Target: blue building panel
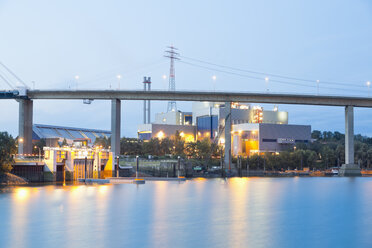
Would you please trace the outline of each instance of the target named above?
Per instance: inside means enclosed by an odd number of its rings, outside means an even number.
[[[202,137],[207,136],[211,138],[214,138],[216,133],[218,129],[218,117],[214,115],[212,116],[207,116],[197,117],[197,131]]]

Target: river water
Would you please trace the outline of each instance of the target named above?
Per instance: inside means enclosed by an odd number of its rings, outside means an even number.
[[[226,180],[220,179],[196,179],[184,182],[148,182],[144,185],[135,185],[131,184],[90,186],[80,185],[1,188],[0,197],[0,247],[162,247],[304,247],[372,247],[372,178],[234,178]]]

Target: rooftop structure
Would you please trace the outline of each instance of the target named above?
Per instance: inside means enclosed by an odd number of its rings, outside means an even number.
[[[191,125],[192,123],[192,114],[191,112],[171,111],[172,112],[162,113],[158,113],[155,115],[155,119],[154,124],[158,124],[175,125]]]
[[[106,130],[90,129],[82,128],[68,127],[48,125],[38,124],[34,124],[32,127],[32,139],[34,140],[45,139],[58,138],[61,143],[65,138],[68,144],[70,144],[75,140],[87,139],[90,145],[94,143],[97,138],[107,138],[111,136],[111,132]]]

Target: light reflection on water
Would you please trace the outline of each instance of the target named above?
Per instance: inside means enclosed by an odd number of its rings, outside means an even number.
[[[372,247],[372,178],[233,178],[228,180],[216,179],[211,180],[197,179],[180,183],[176,182],[148,182],[144,185],[111,185],[89,186],[82,185],[3,188],[0,194],[0,247],[194,247],[359,247]]]

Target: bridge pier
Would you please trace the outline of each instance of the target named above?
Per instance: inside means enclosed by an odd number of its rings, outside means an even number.
[[[33,114],[33,102],[32,100],[24,99],[20,99],[19,102],[19,125],[18,146],[18,154],[31,154],[32,152],[32,136]]]
[[[339,176],[361,176],[361,171],[358,165],[354,163],[354,111],[353,106],[346,106],[345,109],[345,164],[342,165],[339,172]]]
[[[231,169],[231,102],[225,102],[225,131],[225,144],[224,163],[224,167],[226,171],[230,171]]]
[[[111,142],[112,162],[112,171],[116,170],[115,169],[115,166],[116,156],[120,155],[120,137],[121,117],[121,101],[118,99],[112,99],[111,110]]]

